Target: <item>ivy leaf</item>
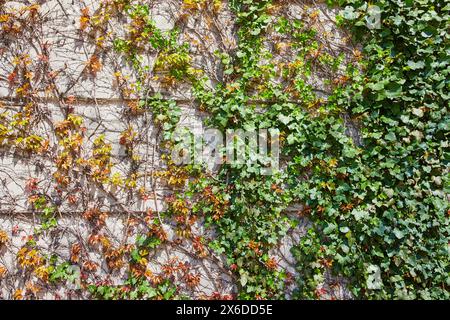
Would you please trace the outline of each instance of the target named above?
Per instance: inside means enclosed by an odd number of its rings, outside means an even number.
[[[138,250],[136,249],[135,249],[131,252],[131,256],[134,261],[139,262],[141,259],[141,257]]]
[[[396,141],[397,137],[396,137],[395,133],[391,132],[389,132],[385,137],[386,140],[391,141]]]
[[[340,232],[344,233],[348,233],[350,230],[348,227],[344,226],[345,227],[341,227],[339,228]]]
[[[346,6],[342,12],[341,10],[341,15],[344,19],[349,20],[354,20],[358,17],[358,13],[356,12],[355,11],[354,7],[350,6]]]
[[[399,239],[403,238],[404,236],[404,232],[403,232],[400,230],[396,228],[393,232],[395,236]]]
[[[241,58],[245,56],[245,53],[244,52],[239,50],[239,51],[236,52],[236,56],[239,58]]]
[[[410,60],[410,61],[407,62],[407,64],[412,70],[416,70],[421,69],[425,67],[425,63],[423,61],[415,62]]]
[[[379,91],[383,89],[384,89],[385,84],[383,83],[385,82],[378,82],[376,83],[370,83],[369,82],[368,87],[371,89],[375,91]]]
[[[251,34],[255,36],[260,34],[261,30],[260,28],[255,28],[251,30],[250,33]]]
[[[146,290],[146,293],[148,298],[152,298],[156,296],[157,296],[157,291],[156,289],[152,287],[148,287]]]
[[[337,228],[336,225],[329,223],[331,224],[326,225],[328,226],[324,228],[323,231],[326,234],[330,234]]]
[[[280,114],[278,118],[279,118],[279,119],[283,124],[287,125],[292,121],[292,117],[290,116],[286,116],[282,114]]]
[[[248,275],[245,273],[243,273],[240,278],[240,282],[243,287],[247,284],[248,280]]]
[[[362,210],[358,210],[354,209],[351,213],[355,218],[358,221],[366,217],[368,217],[368,213],[367,212]]]
[[[368,276],[367,279],[367,288],[373,290],[378,290],[382,288],[383,284],[381,278],[381,272],[379,266],[375,265],[369,265],[367,269]]]
[[[290,136],[289,134],[286,140],[288,144],[292,144],[297,140],[295,135],[294,134],[290,134]]]
[[[423,117],[424,113],[422,109],[420,108],[414,108],[412,111],[413,114],[420,118]]]
[[[398,97],[401,95],[402,91],[402,85],[401,85],[397,83],[390,83],[386,88],[386,97],[393,99]]]

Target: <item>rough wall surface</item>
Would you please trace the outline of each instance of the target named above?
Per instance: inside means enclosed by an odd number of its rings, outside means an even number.
[[[121,255],[130,255],[138,233],[147,230],[149,222],[157,219],[162,223],[151,231],[165,242],[148,255],[147,275],[156,284],[168,274],[179,281],[178,292],[193,298],[226,297],[235,294],[237,280],[226,266],[225,258],[212,252],[206,245],[214,235],[214,230],[206,229],[201,221],[194,221],[190,237],[183,237],[177,224],[161,215],[166,209],[165,200],[177,186],[163,177],[167,165],[161,158],[161,131],[153,122],[155,114],[146,113],[138,117],[129,116],[140,96],[132,81],[139,76],[113,47],[112,39],[125,33],[126,17],[117,12],[110,12],[118,19],[107,21],[94,21],[106,16],[101,14],[105,7],[102,1],[37,1],[34,8],[28,1],[1,2],[2,18],[0,33],[0,130],[23,132],[40,137],[39,142],[19,141],[15,147],[2,146],[0,157],[0,229],[7,233],[8,245],[2,247],[0,254],[0,299],[28,297],[49,298],[88,298],[88,294],[74,285],[54,285],[46,280],[46,270],[37,268],[30,261],[32,272],[28,272],[23,259],[18,261],[18,257],[29,254],[28,258],[49,261],[52,255],[63,261],[68,261],[81,272],[82,281],[97,284],[123,284],[129,270]],[[191,43],[194,68],[202,69],[211,79],[223,77],[223,71],[214,56],[215,50],[232,51],[236,45],[236,31],[233,23],[234,17],[225,4],[214,18],[200,14],[187,14],[186,1],[148,1],[157,28],[170,31],[176,24],[181,30],[178,41]],[[170,85],[160,80],[166,75],[155,71],[145,84],[153,92],[159,92],[166,98],[175,100],[181,111],[180,124],[202,131],[202,118],[208,115],[199,112],[189,86],[183,83]],[[290,15],[300,17],[314,10],[322,33],[329,34],[323,49],[338,53],[343,50],[342,37],[334,28],[334,12],[322,4],[306,1],[294,1],[283,8]],[[293,259],[289,250],[305,230],[307,223],[302,221],[273,251],[283,268],[294,274]],[[43,220],[35,205],[36,199],[42,196],[56,208],[57,226],[48,230],[35,231]],[[77,157],[89,163],[78,165],[73,158],[64,165],[58,164],[65,152],[62,140],[80,132]],[[314,70],[310,82],[325,99],[327,91],[322,70]],[[89,161],[97,159],[99,146],[111,146],[110,160],[97,166]],[[132,157],[121,139],[130,127],[136,133]],[[83,123],[61,128],[69,113],[79,116]],[[34,241],[39,253],[20,252],[30,241]],[[280,48],[280,63],[289,61],[289,51]],[[116,178],[120,183],[102,183],[102,175]],[[83,28],[87,16],[98,28]],[[152,67],[158,53],[144,57]],[[2,127],[11,121],[22,122],[9,129]],[[99,169],[97,181],[92,179],[91,170]],[[110,169],[102,173],[102,166]],[[299,208],[291,208],[294,215]],[[340,288],[336,294],[343,296]],[[91,168],[85,173],[82,168]]]

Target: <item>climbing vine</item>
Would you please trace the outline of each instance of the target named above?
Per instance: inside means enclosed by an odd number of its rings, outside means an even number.
[[[443,1],[377,1],[381,14],[381,29],[370,30],[362,23],[367,5],[361,1],[341,1],[345,9],[341,22],[353,29],[354,37],[364,45],[364,76],[353,77],[353,83],[336,96],[337,102],[361,122],[362,145],[345,148],[327,148],[337,161],[330,171],[316,170],[312,176],[297,188],[306,199],[314,226],[295,250],[300,274],[298,297],[315,298],[313,291],[328,269],[347,278],[349,287],[354,296],[360,298],[393,299],[447,299],[449,295],[449,280],[448,151],[448,74],[449,70],[448,49],[449,6]]]
[[[65,69],[50,70],[49,43],[40,43],[38,58],[31,57],[24,49],[14,53],[11,73],[3,80],[20,107],[16,111],[10,102],[0,113],[0,145],[2,151],[51,160],[50,187],[42,180],[30,176],[24,189],[31,212],[38,215],[38,226],[25,239],[15,255],[21,272],[36,278],[13,292],[14,299],[38,298],[41,287],[72,283],[78,278],[73,266],[80,268],[78,294],[99,299],[170,299],[187,298],[224,299],[334,299],[341,288],[349,298],[380,299],[449,299],[449,148],[449,5],[440,0],[366,2],[357,0],[310,2],[266,0],[184,0],[177,3],[179,10],[173,26],[164,31],[154,20],[152,4],[146,1],[115,0],[101,2],[95,10],[84,5],[79,12],[77,32],[91,47],[79,78],[94,80],[102,77],[108,56],[112,54],[114,85],[124,109],[120,112],[125,124],[114,140],[89,129],[89,117],[82,114],[76,97],[60,91],[56,82]],[[186,101],[174,97],[180,91],[189,91],[191,108],[202,115],[203,125],[226,133],[228,129],[254,131],[265,129],[279,136],[280,166],[264,174],[271,165],[271,153],[264,155],[245,145],[244,151],[253,162],[222,163],[215,173],[200,163],[178,164],[174,157]],[[45,20],[37,4],[9,10],[0,4],[0,32],[3,37],[0,58],[14,37],[40,38],[33,26]],[[76,236],[69,246],[69,257],[41,249],[43,238],[60,229],[61,207],[82,204],[81,216],[90,234]],[[213,262],[232,283],[232,289],[203,293],[199,269],[176,255],[163,262],[159,271],[151,266],[163,251],[178,250],[200,264]],[[123,240],[111,235],[107,226],[115,214],[87,196],[92,190],[115,201],[114,209],[125,216]],[[138,213],[118,201],[119,195],[144,201],[155,200],[155,207]],[[276,252],[288,236],[301,233],[290,250],[293,258],[287,266]],[[42,105],[42,94],[53,99],[61,119],[52,122]],[[233,22],[232,38],[224,38],[218,18],[225,10]],[[201,21],[208,36],[191,37],[187,31],[190,20]],[[141,152],[152,126],[157,144],[151,156]],[[0,230],[0,251],[21,231],[15,226],[11,232]],[[159,207],[156,183],[165,184],[164,205]],[[367,24],[375,5],[380,23],[375,29]],[[123,150],[121,163],[114,159],[114,142]],[[161,167],[148,169],[156,154],[160,153]],[[213,60],[212,66],[194,54],[200,51]],[[0,264],[0,284],[8,275],[8,269]],[[54,132],[54,137],[42,135],[41,125]],[[211,46],[207,38],[215,34],[218,45]],[[121,272],[122,282],[113,281],[111,275]],[[110,275],[104,279],[98,274],[104,268]],[[121,28],[118,32],[110,27],[120,21]]]

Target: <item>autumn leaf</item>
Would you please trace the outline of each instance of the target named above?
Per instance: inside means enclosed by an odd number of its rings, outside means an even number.
[[[17,289],[14,293],[14,300],[22,300],[24,298],[23,293],[24,292],[20,289]]]
[[[9,239],[7,233],[5,231],[1,230],[0,231],[0,246],[1,246],[7,243]]]
[[[80,30],[83,31],[87,28],[90,20],[89,12],[89,8],[87,7],[82,9],[81,8],[80,26]]]
[[[5,267],[1,266],[0,267],[0,279],[4,278],[4,277],[7,273],[7,269]]]
[[[102,65],[97,55],[93,54],[91,57],[87,62],[87,69],[89,73],[90,74],[95,77],[100,70],[102,69]]]
[[[35,178],[31,178],[27,180],[25,187],[26,192],[30,193],[36,190],[37,189],[38,179]]]
[[[8,79],[8,83],[11,85],[14,85],[16,82],[17,73],[14,71],[10,73],[7,78]]]

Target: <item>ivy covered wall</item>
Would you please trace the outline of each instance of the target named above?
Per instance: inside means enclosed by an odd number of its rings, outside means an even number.
[[[366,1],[186,0],[156,1],[106,0],[98,1],[0,1],[0,290],[0,297],[10,299],[62,298],[67,299],[293,299],[449,299],[449,255],[448,142],[449,124],[449,5],[442,1]],[[251,131],[262,129],[279,132],[279,169],[265,175],[271,155],[256,153],[247,145],[243,149],[252,161],[220,164],[215,170],[194,161],[179,165],[175,158],[182,127],[195,135],[210,127],[224,133],[229,129]]]

